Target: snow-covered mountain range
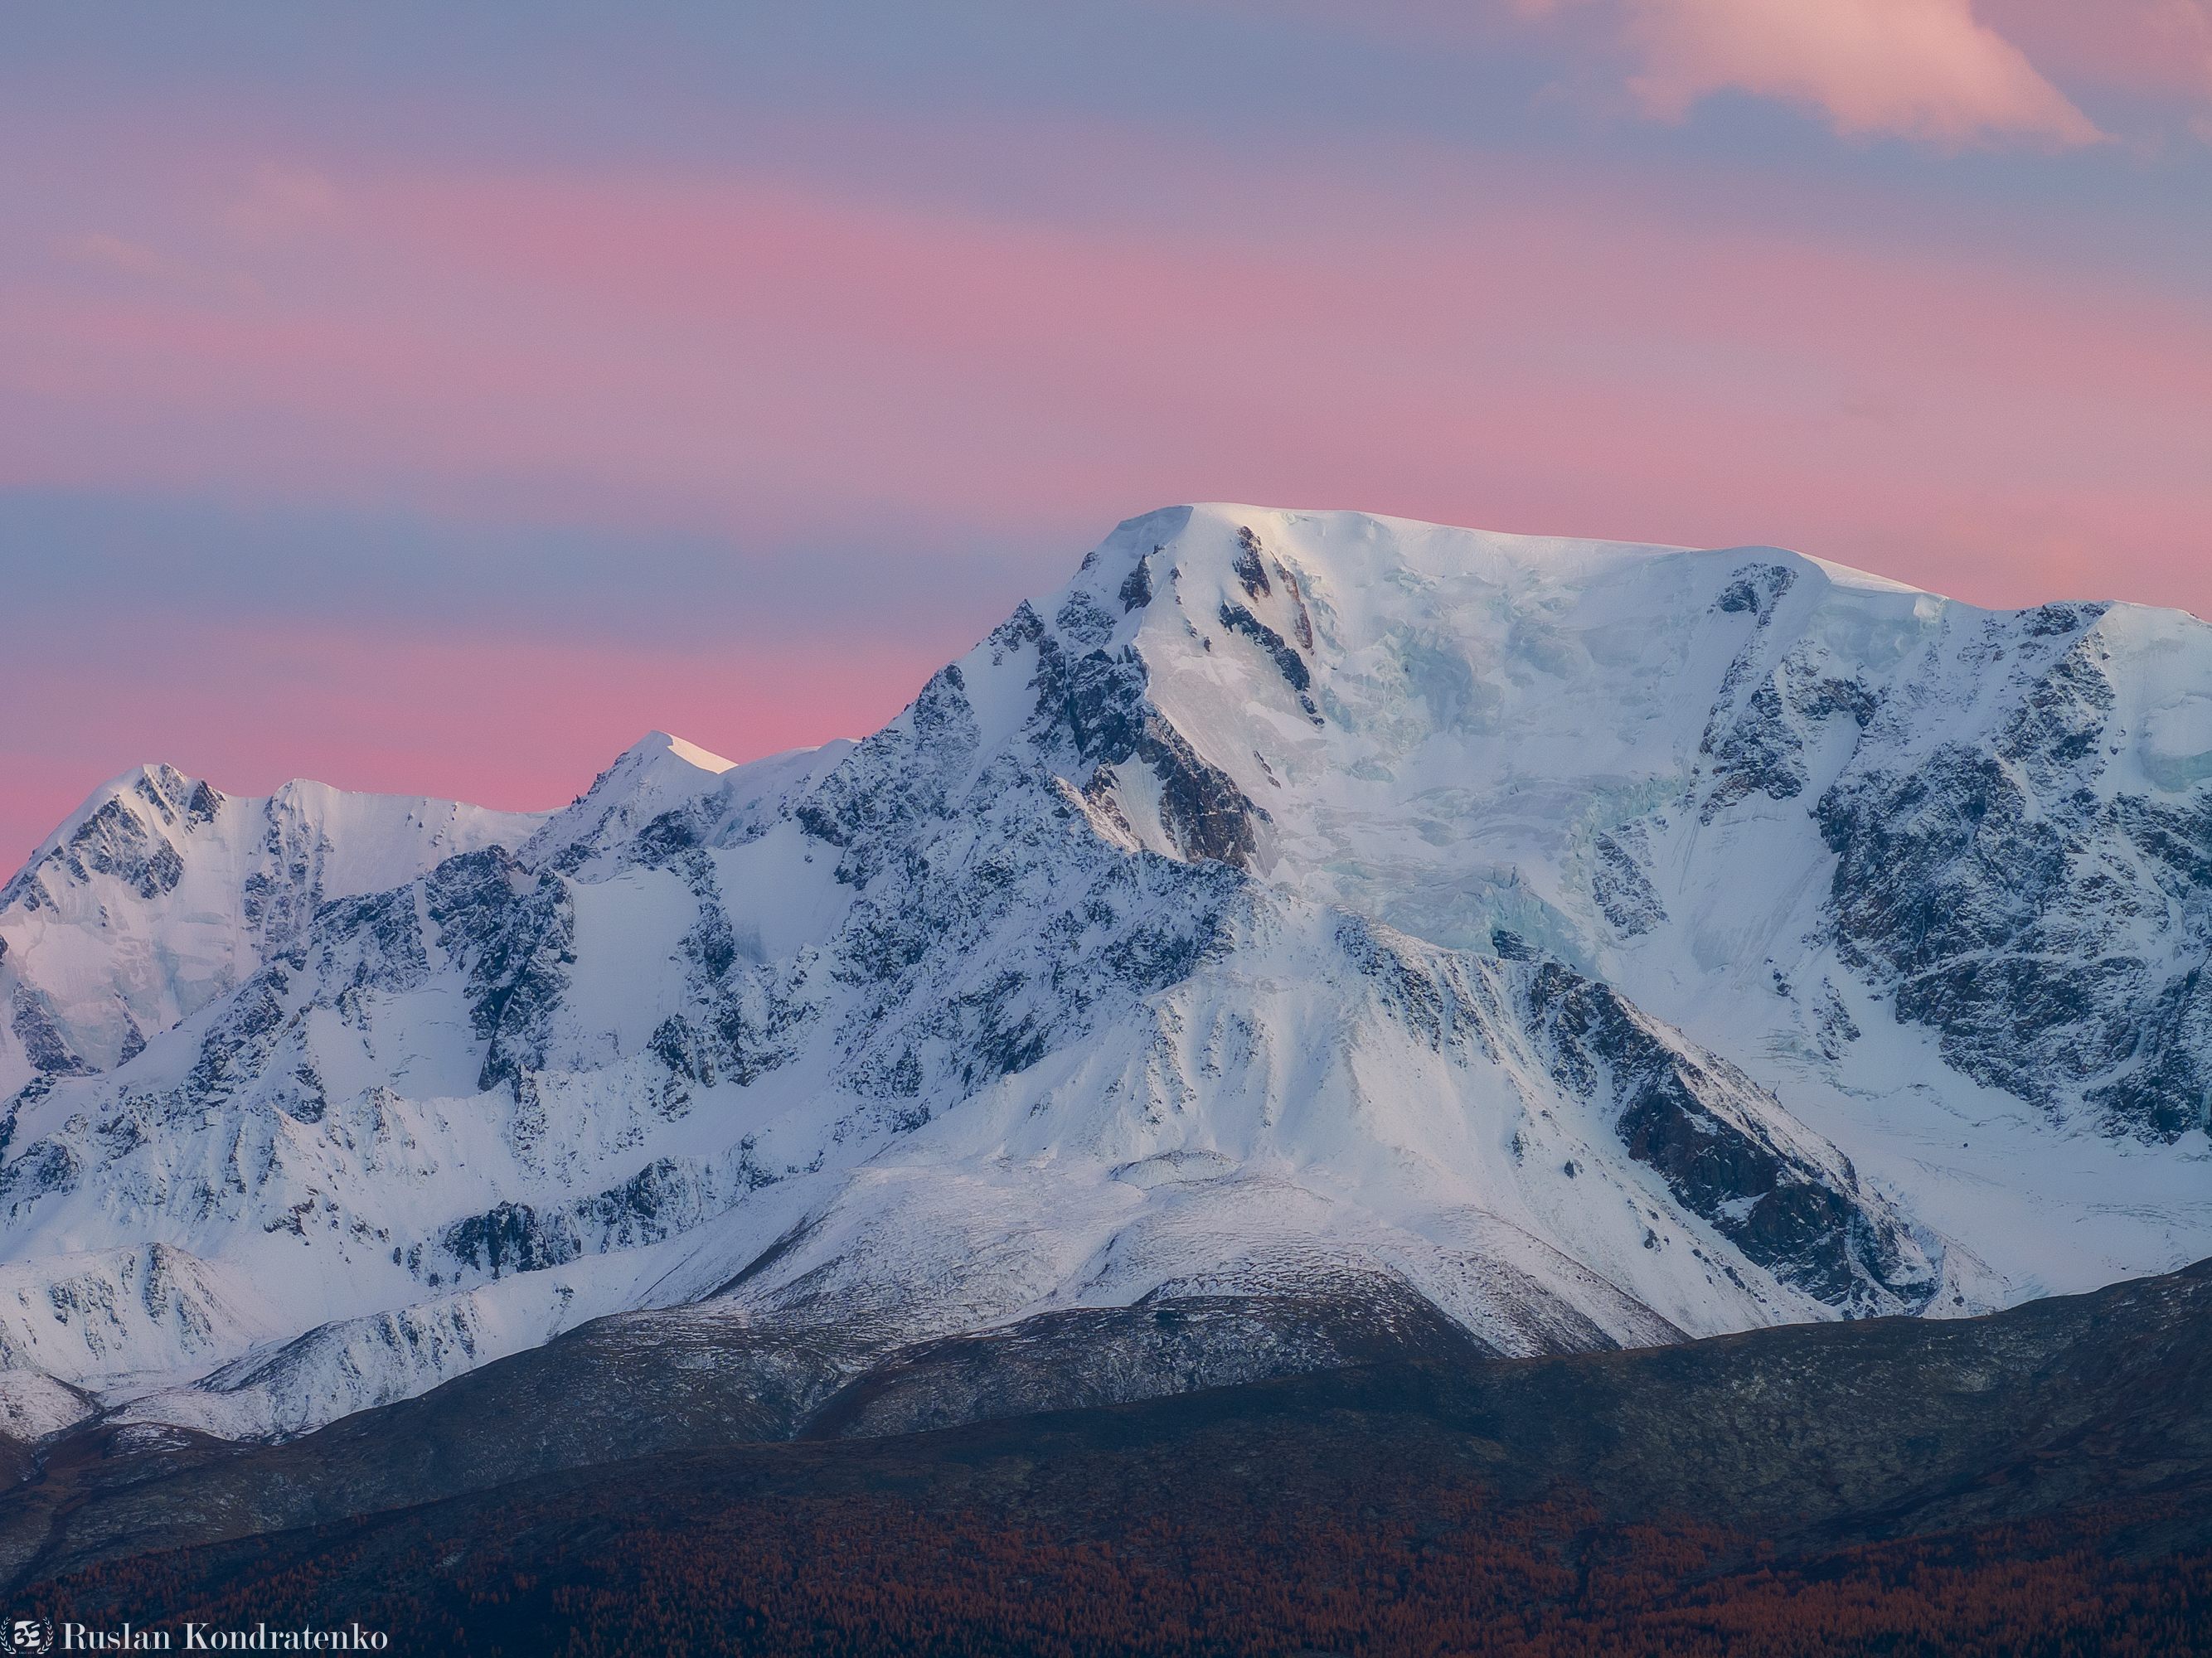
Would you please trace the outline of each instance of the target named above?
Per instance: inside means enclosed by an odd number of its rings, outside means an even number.
[[[1503,537],[1359,515],[1204,506],[1122,524],[1058,593],[1024,604],[874,737],[737,766],[655,732],[562,811],[524,815],[293,784],[263,801],[152,766],[100,789],[0,892],[0,1402],[26,1438],[100,1410],[234,1436],[286,1436],[412,1394],[612,1314],[641,1341],[729,1327],[774,1345],[792,1426],[917,1345],[961,1337],[1070,1370],[1069,1398],[1121,1397],[1328,1363],[1419,1327],[1508,1355],[1634,1345],[1810,1318],[1962,1315],[2212,1254],[2212,629],[2184,613],[2089,603],[1992,613],[1770,548],[1705,551]],[[900,1424],[992,1408],[976,1387]]]

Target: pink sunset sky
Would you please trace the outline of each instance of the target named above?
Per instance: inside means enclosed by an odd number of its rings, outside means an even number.
[[[651,726],[740,758],[873,729],[1025,594],[1051,590],[1117,519],[1188,498],[1352,507],[1492,528],[1701,544],[1781,544],[1993,606],[2103,596],[2212,611],[2212,0],[1501,0],[1349,3],[1187,3],[438,8],[216,4],[173,15],[76,7],[21,18],[0,81],[0,866],[11,867],[100,780],[152,759],[250,794],[293,776],[519,807],[557,804]]]

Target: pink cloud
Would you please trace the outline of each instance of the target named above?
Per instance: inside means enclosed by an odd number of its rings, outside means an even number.
[[[303,252],[252,265],[265,301],[20,285],[0,307],[0,477],[14,483],[170,487],[376,501],[395,493],[438,507],[696,528],[833,528],[920,516],[1085,532],[1120,513],[1184,495],[1329,500],[1538,527],[1682,536],[1792,536],[1819,550],[1959,495],[2102,492],[2168,542],[2202,506],[2208,323],[2187,298],[2042,276],[2002,257],[1937,258],[1723,230],[1582,187],[1537,206],[1450,193],[1352,234],[1304,235],[1300,219],[1340,223],[1354,210],[1313,183],[1262,220],[1140,233],[890,209],[740,177],[686,184],[606,179],[476,177],[349,180],[347,216]]]
[[[107,271],[144,280],[155,285],[218,298],[252,298],[255,290],[250,280],[203,270],[160,254],[151,248],[111,235],[98,233],[56,238],[52,251],[61,260],[91,270]]]
[[[2062,80],[2118,91],[2212,103],[2212,0],[2102,0],[2086,5],[2079,0],[1982,0],[1982,9],[1993,23]]]
[[[1650,113],[1677,120],[1701,99],[1724,89],[1736,89],[1817,108],[1843,136],[1893,134],[1955,145],[2002,137],[2076,146],[2099,141],[2098,129],[2010,41],[1975,18],[1969,0],[1619,0],[1626,37],[1643,61],[1630,86]],[[1578,0],[1518,0],[1523,11],[1544,13]]]
[[[222,216],[228,225],[260,238],[278,236],[333,218],[341,208],[335,188],[329,179],[313,169],[264,162],[257,168],[251,185],[231,203]]]

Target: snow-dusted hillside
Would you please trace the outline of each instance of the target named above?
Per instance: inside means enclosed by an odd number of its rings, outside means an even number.
[[[1112,1385],[1142,1391],[1330,1361],[1322,1324],[1368,1308],[1359,1339],[1432,1308],[1490,1351],[1567,1351],[1850,1314],[1953,1315],[2212,1254],[2204,1131],[2212,1009],[2201,988],[2212,872],[2212,633],[2178,613],[2082,604],[1992,615],[1769,549],[1700,552],[1497,537],[1359,516],[1205,507],[1125,523],[1052,598],[1026,604],[872,738],[736,766],[656,732],[561,812],[515,817],[297,786],[248,803],[156,768],[100,790],[2,894],[0,1363],[94,1392],[132,1416],[240,1435],[286,1434],[425,1388],[606,1314],[729,1321],[786,1352],[777,1382],[805,1409],[911,1343],[1095,1308],[1249,1309],[1209,1365]]]

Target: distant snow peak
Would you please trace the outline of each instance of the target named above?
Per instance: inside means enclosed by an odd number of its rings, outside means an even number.
[[[1772,549],[1692,550],[1503,536],[1363,515],[1212,504],[1123,523],[1059,592],[1027,601],[876,734],[737,765],[656,731],[557,812],[514,815],[294,784],[259,801],[149,767],[105,785],[0,893],[0,1409],[61,1423],[99,1394],[131,1418],[246,1437],[296,1434],[623,1313],[641,1339],[741,1327],[792,1430],[848,1382],[921,1343],[976,1333],[1036,1346],[1227,1318],[1217,1377],[1346,1362],[1395,1327],[1455,1352],[1573,1351],[1820,1317],[1960,1314],[2212,1254],[2197,1171],[2212,1078],[2212,633],[2179,613],[2080,604],[1989,613]],[[1173,1378],[1110,1364],[1121,1397]]]

